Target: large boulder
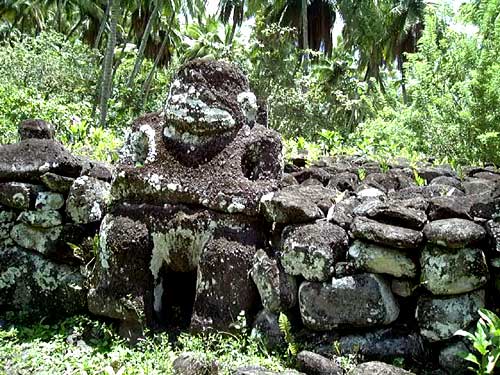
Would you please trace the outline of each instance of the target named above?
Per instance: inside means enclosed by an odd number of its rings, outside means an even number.
[[[292,275],[299,276],[303,276],[306,280],[315,281],[325,281],[333,275],[336,262],[344,258],[347,249],[348,239],[346,232],[341,228],[325,221],[319,221],[313,224],[286,227],[282,236],[282,252],[280,256],[281,262],[286,272]]]
[[[417,267],[414,261],[403,251],[374,244],[366,243],[356,240],[350,247],[348,253],[356,268],[367,272],[387,274],[398,278],[403,277],[414,278],[417,272]]]
[[[40,176],[48,172],[70,177],[78,177],[82,168],[80,161],[59,143],[55,141],[46,139],[27,139],[15,144],[0,145],[0,182],[9,181],[20,181],[25,182],[38,181]]]
[[[329,330],[341,327],[366,327],[390,324],[399,316],[399,308],[387,282],[380,276],[372,274],[359,274],[332,280],[328,283],[303,282],[299,289],[299,302],[302,319],[304,323],[308,328],[316,330]]]
[[[363,217],[356,217],[351,226],[351,231],[354,237],[355,238],[377,243],[383,245],[404,249],[414,249],[419,247],[423,240],[423,236],[421,232],[406,228],[385,224]]]
[[[275,313],[288,310],[296,304],[297,300],[297,284],[295,278],[284,271],[278,260],[270,257],[263,250],[259,250],[255,255],[251,272],[251,276],[256,285],[260,295],[263,306],[268,310]]]
[[[435,295],[448,295],[465,293],[480,288],[486,284],[488,280],[488,267],[484,253],[480,249],[474,248],[463,248],[450,251],[433,245],[427,245],[421,255],[420,262],[422,271],[421,276],[421,281],[425,288]]]
[[[147,293],[153,286],[153,278],[150,270],[151,250],[152,246],[147,226],[142,222],[120,215],[107,215],[102,221],[99,235],[100,239],[97,257],[88,298],[90,311],[94,314],[105,316],[123,321],[137,322],[144,319],[144,312],[148,319],[152,320],[152,313],[151,308],[145,309],[144,300],[149,298],[151,304],[159,311],[161,307],[161,296],[158,291],[156,295],[159,300],[151,301],[152,297]]]
[[[72,267],[51,262],[39,255],[14,246],[3,247],[0,253],[0,309],[22,312],[33,318],[49,317],[50,319],[66,317],[85,312],[87,307],[85,280],[78,267]]]
[[[429,341],[433,342],[446,340],[450,338],[460,329],[465,329],[479,317],[477,311],[485,306],[485,293],[483,289],[469,293],[451,297],[444,297],[440,298],[424,296],[420,297],[417,304],[416,314],[416,318],[419,325],[421,334]]]
[[[438,245],[450,248],[458,248],[466,246],[476,245],[486,238],[486,230],[480,225],[468,220],[456,218],[452,219],[445,219],[429,222],[425,227],[423,232],[428,242]]]

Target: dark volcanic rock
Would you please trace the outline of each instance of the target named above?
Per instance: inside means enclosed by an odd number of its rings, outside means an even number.
[[[152,296],[147,291],[153,287],[153,277],[150,270],[151,251],[152,245],[146,224],[121,216],[108,215],[102,220],[98,256],[92,281],[92,286],[88,294],[89,309],[92,313],[126,321],[141,321],[140,313],[145,311],[147,320],[152,320],[152,309],[153,305]],[[154,307],[161,311],[161,301],[156,301]],[[149,299],[151,308],[145,310],[145,300]]]
[[[464,188],[461,181],[457,178],[456,177],[444,176],[440,176],[435,178],[428,184],[431,185],[446,185],[451,186],[459,190],[464,191]]]
[[[218,365],[215,361],[211,361],[200,353],[188,352],[184,352],[179,355],[173,362],[173,368],[174,374],[181,375],[216,375],[219,373],[218,369]]]
[[[286,311],[295,306],[297,299],[297,284],[294,277],[285,273],[282,267],[279,263],[277,259],[270,258],[263,250],[258,250],[254,257],[251,276],[256,285],[260,295],[263,306],[268,310],[275,313],[282,311]]]
[[[85,312],[87,303],[86,296],[85,279],[80,272],[78,267],[71,267],[50,262],[39,255],[29,252],[17,247],[4,247],[0,252],[0,309],[6,310],[11,309],[17,312],[25,312],[29,317],[39,319],[47,316],[51,319],[66,317]]]
[[[359,182],[359,178],[356,174],[349,172],[342,172],[344,173],[337,174],[332,177],[328,183],[327,188],[334,189],[342,192],[346,190],[351,191],[355,191],[357,186]]]
[[[500,252],[500,222],[499,222],[491,220],[486,223],[486,229],[489,235],[491,243],[493,247],[493,251]]]
[[[313,224],[286,227],[283,232],[282,239],[283,244],[280,258],[285,271],[291,275],[302,276],[307,280],[314,281],[325,281],[333,275],[336,262],[344,258],[346,253],[348,242],[348,238],[346,232],[340,227],[325,221],[319,221]]]
[[[446,219],[430,222],[425,226],[424,231],[425,236],[428,242],[450,248],[459,248],[477,244],[484,240],[486,235],[486,232],[483,227],[469,220],[454,218],[456,219]]]
[[[40,179],[48,189],[55,192],[64,193],[68,193],[75,179],[74,178],[62,176],[49,172],[41,176]]]
[[[368,362],[357,366],[350,374],[353,375],[414,375],[413,373],[392,365],[387,364],[382,362]]]
[[[426,360],[427,354],[422,337],[418,332],[410,331],[401,331],[391,328],[385,328],[377,330],[363,333],[342,336],[339,340],[339,345],[342,355],[353,354],[358,354],[369,360],[391,361],[396,358],[401,357],[420,363]]]
[[[38,193],[43,190],[42,186],[24,183],[14,182],[9,182],[5,183],[0,183],[0,204],[9,207],[20,210],[26,210],[33,209],[35,205],[36,198]]]
[[[48,172],[76,178],[80,173],[82,167],[78,159],[75,157],[59,143],[53,140],[41,139],[28,139],[15,144],[0,145],[0,182],[5,181],[21,181],[25,182],[38,181],[40,176]]]
[[[402,206],[400,202],[394,201],[383,202],[375,200],[371,200],[363,203],[354,209],[354,214],[360,216],[364,216],[387,224],[391,224],[418,230],[422,228],[427,221],[427,217],[424,211]]]
[[[341,367],[331,360],[318,354],[308,351],[300,351],[297,356],[297,361],[298,369],[304,372],[309,375],[322,375],[326,374],[333,375],[342,375],[343,371]]]
[[[42,120],[38,119],[32,119],[28,120],[25,120],[20,124],[18,129],[19,135],[21,140],[32,139],[53,139],[55,131],[54,126]]]
[[[194,306],[194,312],[192,325],[211,326],[217,328],[226,328],[235,322],[240,312],[244,311],[248,321],[252,321],[252,315],[256,313],[255,309],[259,307],[259,298],[257,289],[250,277],[250,273],[254,256],[257,250],[254,246],[241,244],[241,243],[221,238],[208,243],[200,260],[198,278],[198,285]]]
[[[273,350],[281,348],[286,344],[285,340],[284,335],[279,326],[279,315],[273,313],[263,308],[258,314],[253,325],[253,332],[251,333],[256,333],[263,339],[265,344],[268,349]]]
[[[331,280],[332,282],[325,283],[303,282],[299,289],[299,302],[302,319],[304,323],[308,328],[316,330],[329,330],[340,327],[366,327],[390,324],[399,316],[399,307],[386,281],[380,276],[372,274],[360,274]],[[361,310],[360,306],[365,306]]]
[[[389,192],[389,198],[394,199],[410,199],[418,197],[426,198],[427,199],[440,196],[462,196],[465,194],[460,190],[448,185],[437,184],[435,185],[431,185],[410,187],[399,190],[400,191]]]
[[[332,176],[326,171],[322,168],[314,167],[309,167],[297,172],[293,172],[292,174],[298,182],[300,184],[304,183],[306,180],[313,179],[319,181],[322,185],[326,185]]]
[[[424,296],[419,298],[416,311],[416,316],[420,329],[421,335],[431,342],[446,340],[452,337],[458,329],[465,329],[478,318],[478,310],[484,307],[485,301],[485,295],[484,290],[480,290],[452,297],[435,298]]]
[[[339,202],[334,204],[329,210],[327,216],[327,220],[332,222],[348,230],[348,228],[354,219],[354,209],[360,204],[359,200],[355,197],[350,197],[343,199]]]
[[[468,248],[455,249],[451,251],[447,251],[437,246],[427,245],[421,255],[420,261],[422,270],[421,281],[425,288],[435,295],[444,295],[459,294],[471,291],[479,288],[485,285],[488,280],[489,273],[485,255],[480,249]]]
[[[316,203],[303,192],[304,187],[296,186],[290,186],[278,192],[269,194],[262,197],[261,204],[261,210],[268,221],[279,223],[296,223],[312,221],[316,219],[324,217],[323,213]]]
[[[418,248],[423,241],[423,237],[422,233],[411,229],[403,228],[385,224],[379,223],[373,220],[362,217],[357,217],[353,222],[351,228],[352,233],[355,238],[361,239],[393,247],[405,249],[411,249]]]
[[[109,198],[110,184],[92,177],[82,176],[75,180],[70,190],[67,201],[66,208],[66,212],[68,216],[74,223],[81,224],[85,224],[100,221],[105,214],[106,204]]]
[[[438,220],[452,218],[472,219],[468,213],[469,209],[468,205],[464,203],[464,197],[436,197],[430,199],[429,214],[429,219],[433,221]]]

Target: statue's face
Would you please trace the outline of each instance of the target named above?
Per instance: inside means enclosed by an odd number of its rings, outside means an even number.
[[[183,69],[172,84],[165,108],[165,124],[163,132],[166,138],[190,146],[191,148],[199,146],[221,136],[231,134],[238,130],[246,123],[254,122],[257,111],[255,95],[249,91],[246,79],[241,75],[241,83],[235,79],[235,73],[230,71],[233,75],[228,74],[229,79],[225,79],[226,72],[222,70],[218,71],[211,68],[207,70],[205,66],[200,64],[193,67]],[[217,64],[216,62],[206,64]]]

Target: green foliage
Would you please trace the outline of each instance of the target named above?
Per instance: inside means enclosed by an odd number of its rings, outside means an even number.
[[[286,314],[280,312],[278,322],[280,330],[284,336],[284,339],[287,345],[286,357],[289,363],[293,363],[299,351],[299,345],[295,340],[294,336],[292,332],[292,326]]]
[[[475,332],[473,333],[461,330],[457,331],[455,335],[466,337],[472,344],[476,352],[474,353],[462,353],[462,357],[475,365],[470,369],[474,371],[479,375],[490,374],[496,373],[495,369],[500,368],[500,364],[498,361],[500,357],[500,320],[496,314],[486,309],[479,309],[480,320],[477,323]]]
[[[41,323],[33,325],[17,324],[7,324],[0,328],[0,368],[8,373],[25,374],[66,374],[70,373],[87,374],[172,374],[172,362],[182,352],[194,352],[209,359],[217,359],[221,374],[232,374],[235,367],[246,365],[261,365],[275,371],[284,371],[283,362],[279,356],[273,356],[263,351],[261,346],[250,338],[235,334],[220,332],[213,332],[201,335],[182,334],[174,341],[165,334],[149,334],[146,339],[141,339],[136,346],[132,347],[118,337],[113,326],[82,316],[68,319],[60,323],[52,325]]]

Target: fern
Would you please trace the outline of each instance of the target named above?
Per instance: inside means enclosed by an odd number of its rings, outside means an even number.
[[[292,329],[291,324],[286,314],[280,312],[278,322],[280,330],[283,333],[285,341],[287,345],[287,355],[292,358],[295,359],[299,351],[299,347],[295,340],[295,339],[292,333]]]

